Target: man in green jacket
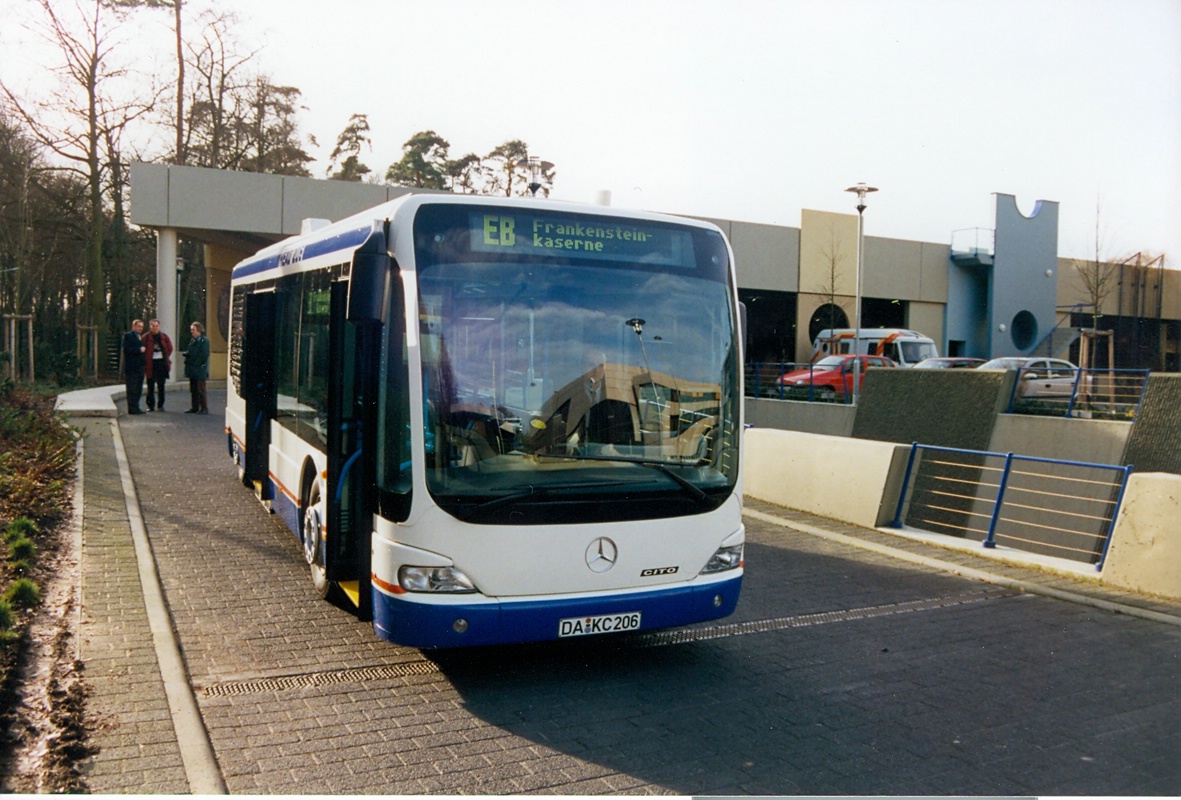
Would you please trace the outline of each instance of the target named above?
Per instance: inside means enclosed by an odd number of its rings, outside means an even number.
[[[185,374],[190,383],[191,408],[184,413],[208,414],[206,390],[206,382],[208,378],[208,364],[210,352],[210,345],[203,326],[200,322],[193,322],[190,328],[192,339],[185,354]]]

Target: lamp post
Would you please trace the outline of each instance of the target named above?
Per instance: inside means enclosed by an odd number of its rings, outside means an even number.
[[[853,367],[853,404],[858,405],[860,392],[860,370],[861,362],[859,356],[861,321],[862,280],[863,266],[863,213],[866,207],[865,196],[869,193],[878,191],[877,187],[871,187],[862,182],[845,190],[856,194],[858,198],[857,210],[858,216],[857,258],[855,298],[855,334],[853,351],[855,356]]]
[[[530,181],[528,187],[532,196],[535,197],[537,192],[543,184],[544,172],[553,169],[554,165],[552,162],[545,161],[536,156],[529,156],[518,161],[517,165],[529,169],[530,173]]]

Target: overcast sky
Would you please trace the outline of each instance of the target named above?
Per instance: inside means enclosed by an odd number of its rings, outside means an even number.
[[[526,140],[532,153],[558,165],[553,197],[590,202],[599,190],[610,190],[615,206],[799,226],[801,208],[854,213],[855,198],[842,190],[862,180],[879,188],[866,211],[866,234],[947,243],[954,228],[993,227],[993,192],[1012,194],[1027,214],[1039,199],[1060,202],[1059,254],[1093,258],[1097,232],[1103,258],[1168,251],[1170,266],[1181,266],[1181,0],[762,0],[604,0],[520,2],[493,0],[234,0],[243,44],[264,46],[256,61],[278,83],[302,89],[304,130],[320,140],[316,177],[325,175],[328,154],[352,113],[368,114],[374,148],[362,158],[379,175],[401,156],[401,144],[419,130],[433,129],[451,142],[451,155],[484,154],[510,137]],[[0,74],[8,76],[21,56],[5,45],[12,35],[0,32]],[[185,0],[194,13],[204,0]]]

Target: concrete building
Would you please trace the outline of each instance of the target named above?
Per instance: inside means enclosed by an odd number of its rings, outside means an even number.
[[[941,353],[983,357],[1037,353],[1071,357],[1078,328],[1091,326],[1090,294],[1071,260],[1057,257],[1058,203],[1041,201],[1029,217],[1022,215],[1013,196],[997,193],[994,229],[958,231],[947,244],[865,236],[861,327],[905,327],[921,331],[939,343]],[[191,320],[177,320],[177,242],[181,237],[205,244],[205,323],[212,343],[211,378],[226,376],[230,270],[237,261],[268,244],[298,233],[304,218],[338,219],[409,192],[406,188],[156,164],[138,163],[131,168],[131,222],[157,231],[157,315],[164,329],[179,332]],[[802,210],[800,228],[712,219],[730,237],[737,263],[740,297],[747,306],[749,330],[747,361],[806,361],[816,332],[827,327],[851,327],[856,289],[857,215]],[[1181,271],[1165,270],[1159,260],[1123,264],[1102,302],[1100,327],[1111,329],[1116,366],[1181,371]]]

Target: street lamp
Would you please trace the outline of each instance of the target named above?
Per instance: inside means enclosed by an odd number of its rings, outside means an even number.
[[[857,208],[858,216],[857,259],[855,298],[855,332],[853,352],[855,356],[859,355],[861,320],[862,274],[863,270],[863,213],[866,207],[865,196],[869,193],[878,191],[877,187],[871,187],[862,182],[845,190],[857,194],[858,200]],[[853,404],[857,405],[859,401],[860,389],[860,368],[861,362],[859,358],[855,358],[853,368]]]
[[[532,196],[536,197],[536,192],[541,188],[545,170],[546,171],[553,169],[554,165],[552,162],[544,161],[536,156],[530,156],[517,162],[517,166],[525,167],[530,170],[530,182],[528,186]]]

